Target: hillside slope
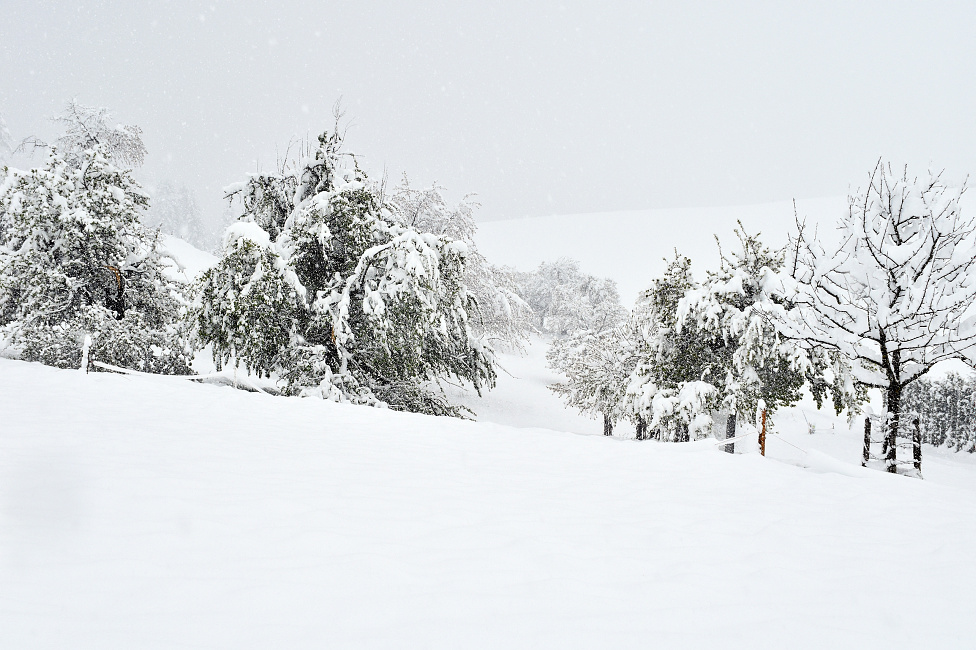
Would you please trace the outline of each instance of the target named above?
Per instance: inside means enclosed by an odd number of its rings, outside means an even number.
[[[280,398],[176,380],[79,373],[0,358],[0,624],[4,647],[206,648],[483,647],[531,648],[760,647],[965,647],[971,644],[976,516],[971,493],[847,465],[814,471],[752,454],[726,455],[709,442],[668,445],[433,418],[294,398]]]
[[[630,308],[637,296],[665,267],[664,258],[672,258],[674,249],[691,258],[695,274],[701,278],[707,270],[716,268],[719,257],[714,235],[718,235],[727,253],[737,248],[733,230],[740,220],[751,235],[761,231],[765,243],[772,247],[783,246],[795,225],[794,203],[787,201],[756,205],[701,208],[661,209],[534,217],[480,223],[477,238],[479,249],[492,263],[513,266],[521,270],[533,270],[542,262],[565,256],[579,260],[586,272],[614,279],[618,284],[624,306]],[[845,196],[796,201],[796,215],[813,223],[821,223],[824,229],[831,229],[847,205]]]

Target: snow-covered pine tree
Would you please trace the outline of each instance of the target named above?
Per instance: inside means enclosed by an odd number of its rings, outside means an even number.
[[[625,411],[623,399],[628,379],[636,363],[634,333],[630,323],[626,322],[597,333],[578,330],[565,338],[553,340],[547,352],[548,367],[567,376],[567,381],[550,385],[550,390],[561,396],[568,405],[581,411],[602,417],[604,435],[611,436],[615,425],[621,418],[630,415]]]
[[[390,202],[394,205],[393,215],[402,225],[420,232],[446,236],[465,243],[468,249],[465,265],[464,283],[476,299],[477,310],[471,315],[471,325],[474,332],[487,338],[496,347],[501,346],[520,351],[532,330],[531,310],[521,294],[515,271],[510,268],[493,265],[478,251],[475,239],[477,224],[474,218],[474,211],[478,206],[471,195],[466,196],[455,206],[448,205],[443,195],[443,188],[434,183],[430,188],[418,189],[411,187],[405,174],[400,184],[393,190]]]
[[[520,279],[525,297],[535,316],[537,328],[550,336],[559,337],[580,330],[597,333],[615,326],[626,319],[627,312],[620,302],[619,292],[614,281],[607,278],[599,278],[582,272],[578,261],[568,258],[561,258],[553,262],[543,262],[536,272],[523,274]]]
[[[867,189],[849,198],[849,209],[838,225],[841,237],[839,245],[828,247],[801,225],[790,246],[789,266],[783,274],[783,289],[795,308],[780,315],[790,335],[837,352],[850,363],[857,381],[885,391],[888,416],[886,468],[896,472],[896,438],[901,418],[903,390],[928,372],[939,361],[955,358],[976,366],[976,319],[971,315],[976,292],[976,219],[963,215],[959,203],[963,189],[951,192],[935,173],[921,179],[893,172],[890,166],[879,162],[871,174]]]
[[[228,196],[241,202],[241,219],[227,229],[223,259],[201,278],[194,315],[199,345],[211,344],[217,364],[241,364],[260,374],[278,376],[286,392],[373,404],[381,402],[395,408],[437,414],[459,415],[462,410],[448,403],[435,382],[448,378],[470,381],[477,390],[493,384],[495,375],[491,350],[472,333],[468,320],[475,300],[464,284],[465,244],[446,236],[426,233],[401,225],[351,155],[343,152],[341,135],[327,132],[318,138],[318,146],[295,165],[273,174],[257,174],[227,190]]]
[[[944,378],[933,380],[921,378],[905,387],[902,397],[902,413],[912,419],[919,417],[924,442],[956,451],[976,452],[976,377],[961,375],[957,373],[948,373]]]
[[[770,251],[757,237],[746,234],[740,225],[736,232],[742,250],[731,257],[720,254],[720,269],[708,273],[704,284],[696,285],[690,273],[690,261],[676,254],[665,274],[644,295],[637,309],[638,329],[643,338],[643,358],[631,378],[627,393],[629,404],[636,416],[647,421],[651,430],[673,441],[696,437],[713,426],[711,413],[719,410],[751,419],[761,398],[769,412],[798,401],[811,360],[801,346],[781,335],[767,314],[766,304],[782,305],[782,297],[771,289],[770,277],[783,265],[782,252]]]
[[[783,336],[768,316],[767,306],[784,307],[784,300],[775,280],[775,274],[783,267],[784,251],[773,251],[761,243],[758,235],[747,235],[740,222],[736,232],[742,250],[730,258],[721,253],[720,269],[709,273],[701,288],[691,289],[679,303],[677,312],[678,326],[710,342],[713,347],[720,350],[721,365],[709,368],[706,379],[715,386],[724,409],[750,419],[756,411],[759,400],[763,400],[769,413],[798,401],[810,358],[798,343]]]
[[[707,380],[713,371],[728,366],[729,349],[710,337],[703,337],[691,328],[678,328],[678,306],[688,292],[698,287],[691,273],[691,260],[676,252],[662,276],[654,281],[639,297],[632,316],[632,325],[635,341],[635,366],[625,381],[624,408],[638,423],[638,434],[640,438],[646,433],[663,441],[685,441],[711,426],[710,412],[718,407],[717,390]]]
[[[90,359],[150,372],[165,373],[188,373],[188,352],[178,334],[178,314],[182,300],[179,286],[163,276],[154,237],[139,223],[139,214],[148,200],[128,171],[118,169],[107,159],[98,143],[70,162],[54,149],[43,167],[29,171],[11,170],[0,188],[0,330],[4,348],[11,347],[25,358],[61,367],[79,367],[85,336],[91,336]]]
[[[151,206],[145,217],[146,225],[184,240],[203,250],[210,250],[214,248],[218,238],[204,225],[200,208],[191,191],[184,185],[178,186],[171,182],[163,182],[151,192]]]

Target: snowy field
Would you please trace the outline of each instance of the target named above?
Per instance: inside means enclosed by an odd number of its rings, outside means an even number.
[[[976,515],[973,490],[888,475],[816,455],[809,468],[755,454],[727,455],[708,442],[669,445],[387,412],[306,399],[282,398],[172,380],[65,371],[0,358],[0,627],[5,648],[520,647],[528,648],[659,647],[971,647]],[[819,433],[806,438],[852,442],[850,435]]]
[[[621,426],[617,438],[603,438],[599,422],[566,410],[545,386],[559,378],[545,368],[545,343],[535,339],[524,356],[502,355],[498,388],[480,398],[451,390],[478,413],[479,423],[406,414],[306,399],[282,398],[172,379],[80,373],[0,358],[0,648],[471,648],[823,648],[972,648],[971,613],[976,602],[976,458],[926,448],[922,481],[860,468],[860,428],[805,404],[778,414],[764,459],[750,438],[731,456],[709,441],[678,445],[634,441],[632,428]],[[533,235],[534,219],[483,225],[485,253],[493,260],[498,241],[523,242]],[[568,256],[600,249],[598,233],[635,217],[618,214],[578,221],[590,244],[573,250],[574,230],[562,234]],[[164,245],[193,275],[214,258],[169,238]],[[632,278],[632,265],[594,253],[592,272]],[[527,250],[496,261],[534,267]],[[657,258],[668,253],[663,241],[642,245]]]

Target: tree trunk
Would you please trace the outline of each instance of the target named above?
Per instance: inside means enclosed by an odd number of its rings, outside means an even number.
[[[636,432],[636,440],[642,440],[646,439],[647,423],[643,416],[637,415]]]
[[[886,470],[890,473],[897,473],[897,440],[896,438],[900,423],[900,415],[902,387],[896,381],[892,381],[889,386],[886,392],[887,397],[888,425],[885,435],[885,451]]]
[[[610,418],[609,414],[603,413],[603,432],[605,436],[612,436],[613,430],[613,423]]]
[[[736,415],[734,412],[729,414],[727,421],[726,434],[726,439],[730,439],[735,437],[736,421]],[[734,453],[734,442],[724,445],[724,450],[728,453]]]

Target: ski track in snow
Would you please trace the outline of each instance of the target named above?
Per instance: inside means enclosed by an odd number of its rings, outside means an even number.
[[[412,415],[296,398],[280,398],[176,380],[64,371],[0,358],[0,646],[129,648],[400,647],[626,648],[631,647],[969,647],[976,566],[970,561],[976,533],[971,464],[929,453],[930,476],[923,482],[857,467],[857,434],[847,431],[806,433],[800,409],[780,418],[781,434],[837,465],[794,458],[722,453],[711,441],[674,445]],[[814,413],[828,429],[836,419]]]

